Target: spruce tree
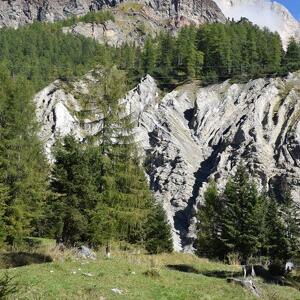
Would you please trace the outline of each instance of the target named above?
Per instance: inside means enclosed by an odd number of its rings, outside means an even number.
[[[258,221],[259,230],[258,235],[258,250],[257,255],[260,257],[264,257],[268,256],[268,238],[267,219],[267,215],[269,204],[269,199],[266,193],[267,192],[262,192],[259,196],[257,205],[256,210],[256,217]]]
[[[284,200],[282,204],[280,206],[280,210],[281,214],[285,227],[286,234],[285,234],[289,244],[289,255],[290,257],[298,255],[300,250],[300,216],[299,205],[295,202],[293,200],[290,191],[287,190],[285,194]]]
[[[280,216],[278,205],[273,199],[268,199],[268,207],[266,215],[266,233],[267,241],[268,255],[272,262],[278,260],[284,262],[291,256],[289,241],[286,234],[285,224]]]
[[[54,194],[49,199],[47,209],[46,227],[51,230],[47,233],[58,239],[62,239],[67,245],[73,245],[77,242],[90,242],[90,237],[89,220],[96,206],[98,197],[99,171],[102,162],[99,149],[92,146],[84,145],[77,141],[71,135],[64,138],[63,143],[58,142],[55,151],[55,163],[53,167],[51,179],[51,187]]]
[[[259,196],[255,184],[251,182],[244,166],[239,165],[236,174],[227,182],[223,196],[224,206],[222,221],[222,233],[221,237],[228,252],[235,252],[239,253],[243,260],[247,260],[251,256],[257,253],[258,248],[259,226],[259,221],[256,214],[257,206],[259,202]]]
[[[290,39],[286,53],[284,57],[284,64],[287,70],[291,71],[295,71],[299,69],[300,67],[300,44],[293,38]]]
[[[186,78],[192,79],[200,75],[203,63],[203,53],[197,49],[197,45],[196,40],[197,36],[197,32],[195,27],[191,26],[192,27],[186,27],[181,30],[177,38],[176,45],[177,50],[175,54],[176,59],[177,63],[177,70],[178,76],[182,76],[181,71]]]
[[[156,64],[157,56],[155,45],[152,38],[150,37],[149,36],[146,40],[143,51],[142,55],[142,59],[144,75],[145,74],[155,75],[154,74],[156,68]]]
[[[171,232],[171,228],[170,224],[169,224],[162,206],[158,204],[154,205],[145,225],[145,232],[146,230],[145,239],[145,247],[147,251],[151,254],[167,253],[173,251],[173,246]]]
[[[7,231],[6,224],[4,218],[7,208],[7,203],[9,203],[9,189],[4,184],[0,183],[0,247],[5,242]]]
[[[99,132],[94,136],[89,137],[85,143],[77,142],[73,137],[66,137],[62,143],[58,143],[55,153],[55,163],[53,168],[51,185],[54,196],[48,201],[48,213],[50,217],[46,222],[46,227],[53,227],[53,231],[48,233],[58,238],[62,238],[66,244],[72,245],[77,242],[85,242],[95,246],[108,244],[113,240],[122,240],[132,243],[143,243],[146,238],[146,229],[145,225],[152,210],[154,201],[148,186],[135,143],[130,111],[120,99],[124,95],[126,88],[125,74],[114,67],[100,72],[100,83],[95,86],[87,100],[93,108],[96,104],[100,110],[98,122],[101,126]]]
[[[176,65],[174,62],[176,50],[175,38],[172,36],[170,32],[163,34],[162,32],[159,38],[160,42],[158,52],[159,50],[158,69],[157,67],[158,77],[162,78],[161,79],[161,82],[166,85],[172,84],[172,80],[174,77],[175,72],[174,71]]]
[[[199,208],[198,219],[199,220],[198,227],[198,231],[196,245],[197,254],[200,256],[203,256],[211,258],[222,257],[223,251],[223,244],[221,240],[222,211],[223,205],[220,198],[221,198],[218,192],[216,183],[213,181],[211,181],[208,186],[204,194],[204,204]]]

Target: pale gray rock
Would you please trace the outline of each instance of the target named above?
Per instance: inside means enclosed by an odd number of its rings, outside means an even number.
[[[293,263],[289,261],[285,264],[285,272],[288,273],[292,272],[295,268],[295,267],[294,263]]]
[[[196,215],[199,204],[203,202],[203,193],[209,178],[216,178],[220,187],[224,187],[227,178],[233,173],[240,162],[244,163],[261,187],[273,192],[280,200],[286,187],[290,190],[295,201],[300,201],[300,72],[291,74],[286,78],[264,79],[252,80],[245,84],[231,84],[229,81],[203,88],[198,87],[196,82],[182,86],[163,96],[154,79],[148,76],[121,101],[126,107],[127,112],[132,114],[136,122],[136,139],[146,160],[149,183],[157,201],[162,203],[172,227],[175,250],[193,251],[193,243],[195,239]],[[38,119],[42,123],[41,136],[49,154],[55,138],[71,133],[80,138],[95,133],[101,124],[94,122],[92,126],[86,126],[92,121],[79,122],[76,116],[81,107],[77,94],[88,95],[89,84],[98,84],[90,75],[72,85],[73,90],[57,82],[40,92],[36,97]],[[61,113],[57,113],[57,106]],[[57,120],[56,115],[60,116]]]
[[[71,134],[79,139],[83,139],[82,129],[79,125],[79,121],[71,111],[80,111],[81,108],[73,95],[67,93],[62,89],[59,88],[59,82],[58,80],[44,89],[35,96],[37,119],[41,125],[40,135],[42,140],[44,143],[47,157],[51,160],[51,149],[57,139],[64,136]]]
[[[171,1],[167,0],[150,0],[149,2],[150,6],[164,15],[170,17],[176,17],[178,22],[182,21],[186,18],[193,21],[197,24],[200,24],[206,22],[226,22],[225,18],[219,7],[218,7],[214,1],[208,0],[198,0],[194,1],[190,0],[175,0]]]
[[[78,256],[85,259],[95,259],[96,257],[96,255],[94,251],[88,247],[83,245],[78,248]]]
[[[41,21],[50,21],[61,20],[73,15],[74,16],[81,16],[91,11],[95,11],[109,7],[113,7],[121,3],[128,2],[138,2],[150,7],[158,13],[165,17],[178,17],[182,16],[195,21],[199,23],[204,21],[213,22],[226,20],[224,16],[213,0],[198,0],[194,1],[190,0],[181,1],[161,0],[146,0],[136,1],[104,0],[19,0],[9,0],[7,1],[0,1],[0,27],[6,26],[13,27],[17,27],[24,24],[31,23],[36,20]]]
[[[80,22],[70,27],[63,28],[63,33],[69,33],[75,35],[81,35],[86,37],[91,38],[101,44],[108,44],[109,46],[118,47],[125,43],[135,44],[140,45],[144,43],[145,39],[148,34],[151,35],[156,34],[161,28],[154,26],[150,23],[148,23],[148,27],[150,26],[153,28],[148,28],[147,35],[138,29],[141,23],[137,20],[128,18],[127,22],[125,21],[122,23],[118,22],[118,24],[112,21],[107,21],[102,24],[98,24],[86,23]]]

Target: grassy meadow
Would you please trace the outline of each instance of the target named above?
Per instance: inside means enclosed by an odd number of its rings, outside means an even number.
[[[7,273],[14,278],[13,282],[17,284],[18,292],[12,295],[7,299],[94,299],[102,300],[115,299],[160,300],[180,300],[197,299],[210,300],[214,299],[227,300],[257,299],[247,290],[232,283],[227,283],[226,278],[239,275],[242,269],[238,266],[232,266],[202,259],[190,254],[176,253],[151,256],[135,250],[127,251],[114,250],[110,259],[106,258],[103,251],[98,251],[96,260],[90,260],[79,258],[71,251],[67,250],[63,253],[53,248],[52,243],[47,242],[36,252],[29,253],[21,252],[17,263],[20,263],[20,256],[24,259],[23,263],[32,263],[31,265],[20,267],[14,267],[7,270],[3,269],[0,271],[1,275]],[[300,299],[300,292],[296,288],[277,285],[263,282],[262,279],[257,279],[258,285],[263,295],[263,299],[285,300]],[[5,254],[2,254],[1,259],[3,265]],[[49,256],[53,261],[49,262]]]

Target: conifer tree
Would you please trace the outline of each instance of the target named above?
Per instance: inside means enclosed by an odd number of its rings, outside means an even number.
[[[9,203],[9,191],[7,187],[4,184],[0,183],[0,247],[5,242],[7,231],[6,224],[4,218],[7,208],[7,203]]]
[[[13,243],[30,233],[38,233],[37,222],[41,217],[47,193],[47,185],[48,167],[43,152],[42,146],[37,136],[38,127],[35,118],[35,111],[34,106],[31,100],[33,93],[32,87],[26,79],[19,77],[11,78],[3,66],[0,71],[0,80],[1,82],[0,95],[0,172],[1,176],[0,181],[5,187],[8,195],[4,217],[6,232],[6,242]]]
[[[224,210],[222,216],[222,233],[221,237],[228,252],[235,252],[239,253],[243,260],[247,260],[252,255],[256,254],[258,249],[259,224],[257,218],[256,213],[259,197],[255,184],[251,182],[244,166],[239,165],[236,174],[227,182],[224,193]]]
[[[102,127],[96,137],[102,156],[102,164],[100,169],[101,183],[99,200],[93,216],[92,231],[93,229],[93,240],[95,244],[103,243],[115,239],[122,239],[131,242],[140,242],[144,237],[143,225],[149,212],[153,200],[146,181],[144,173],[140,165],[138,154],[133,135],[133,125],[130,109],[126,108],[124,103],[121,103],[120,98],[125,95],[126,87],[126,81],[124,72],[113,68],[106,71],[104,77],[102,77],[102,85],[93,97],[98,101],[102,114]],[[110,234],[101,235],[105,231]]]
[[[143,68],[144,73],[147,74],[154,75],[155,69],[156,69],[156,65],[157,55],[155,45],[151,37],[148,37],[146,40],[142,56]]]
[[[286,68],[291,71],[294,71],[300,68],[300,46],[294,38],[290,38],[292,39],[289,42],[288,46],[284,59],[284,63]]]
[[[176,51],[176,47],[175,40],[172,36],[170,32],[169,32],[165,34],[161,34],[159,37],[160,40],[158,52],[159,51],[158,67],[159,77],[161,77],[161,82],[168,84],[172,83],[172,78],[174,78],[174,70],[175,66],[174,61]]]
[[[145,225],[145,232],[146,230],[145,238],[145,247],[147,251],[151,254],[166,253],[173,251],[173,246],[171,232],[171,228],[170,224],[169,224],[162,206],[158,204],[154,205]]]
[[[267,192],[262,192],[259,196],[257,205],[256,210],[256,218],[258,221],[258,250],[257,255],[260,257],[264,256],[264,257],[268,256],[268,240],[267,219],[267,215],[269,204],[269,199],[266,193]]]
[[[204,194],[204,204],[200,207],[198,217],[199,222],[198,227],[198,232],[196,244],[197,254],[203,256],[211,258],[222,257],[223,247],[223,242],[221,241],[222,209],[223,205],[221,201],[220,196],[218,192],[216,183],[213,181],[211,181],[208,186]]]
[[[279,212],[278,205],[273,199],[268,199],[268,207],[266,215],[266,233],[267,241],[268,255],[272,261],[278,260],[282,261],[286,261],[290,256],[290,250],[289,241],[287,237],[284,223],[281,217]]]
[[[96,85],[89,98],[92,107],[96,104],[100,108],[99,119],[101,127],[98,133],[87,140],[90,144],[81,144],[71,137],[66,137],[63,142],[58,144],[55,154],[55,163],[53,168],[51,184],[54,195],[47,206],[50,217],[46,222],[46,226],[55,228],[49,234],[63,239],[65,243],[72,245],[77,242],[86,242],[95,246],[106,244],[114,240],[124,240],[131,243],[144,243],[146,236],[146,224],[149,215],[153,208],[154,201],[144,174],[133,136],[133,123],[131,119],[130,109],[119,99],[124,95],[126,88],[125,74],[114,67],[103,71],[100,76],[100,83]],[[160,223],[161,229],[164,223]]]
[[[101,157],[98,148],[91,146],[80,144],[74,137],[68,136],[64,138],[63,143],[59,142],[56,146],[55,153],[55,162],[52,173],[51,187],[54,195],[49,198],[47,209],[46,227],[50,229],[49,235],[62,240],[68,245],[72,245],[77,242],[83,242],[90,241],[89,220],[93,211],[97,203],[99,179],[99,170],[101,166]]]
[[[297,203],[293,201],[290,191],[286,191],[283,203],[280,206],[280,210],[283,221],[285,226],[285,230],[286,234],[285,234],[289,244],[289,256],[291,257],[296,255],[299,254],[300,248],[300,213],[298,204],[295,204]]]
[[[177,50],[175,54],[177,63],[177,73],[182,72],[184,73],[186,78],[192,79],[200,75],[203,63],[203,53],[197,49],[197,41],[196,43],[197,33],[196,28],[192,27],[186,27],[181,30],[179,34],[176,42],[176,46]],[[180,75],[182,74],[177,74]]]

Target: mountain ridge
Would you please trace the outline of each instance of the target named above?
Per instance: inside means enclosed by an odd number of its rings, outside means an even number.
[[[7,26],[12,27],[16,27],[30,23],[36,20],[41,21],[52,21],[61,20],[73,15],[76,16],[81,16],[91,11],[97,11],[109,7],[113,7],[121,3],[125,3],[129,1],[94,0],[66,0],[60,1],[56,0],[52,1],[46,0],[37,0],[33,1],[27,0],[17,0],[15,1],[4,1],[0,2],[0,27]],[[209,0],[193,1],[189,0],[185,2],[166,0],[153,0],[149,1],[132,1],[135,2],[144,4],[156,11],[156,13],[160,14],[165,18],[170,18],[185,17],[196,23],[211,22],[219,21],[224,22],[226,19],[218,7],[213,0]]]
[[[189,0],[185,1],[179,0],[174,1],[168,0],[153,0],[147,1],[141,0],[132,2],[143,4],[153,11],[152,15],[156,15],[162,19],[169,20],[174,27],[191,23],[194,24],[200,24],[208,22],[226,22],[226,18],[233,18],[238,20],[242,17],[246,17],[252,22],[262,27],[266,26],[273,31],[277,31],[281,37],[285,50],[291,36],[300,42],[300,24],[284,6],[274,1],[264,0],[201,0],[193,1]],[[114,7],[122,3],[129,3],[132,1],[88,0],[66,0],[60,1],[56,0],[52,1],[46,0],[18,0],[14,1],[0,1],[0,27],[17,27],[36,21],[51,21],[62,20],[72,16],[82,16],[91,11],[97,11],[105,8]]]

